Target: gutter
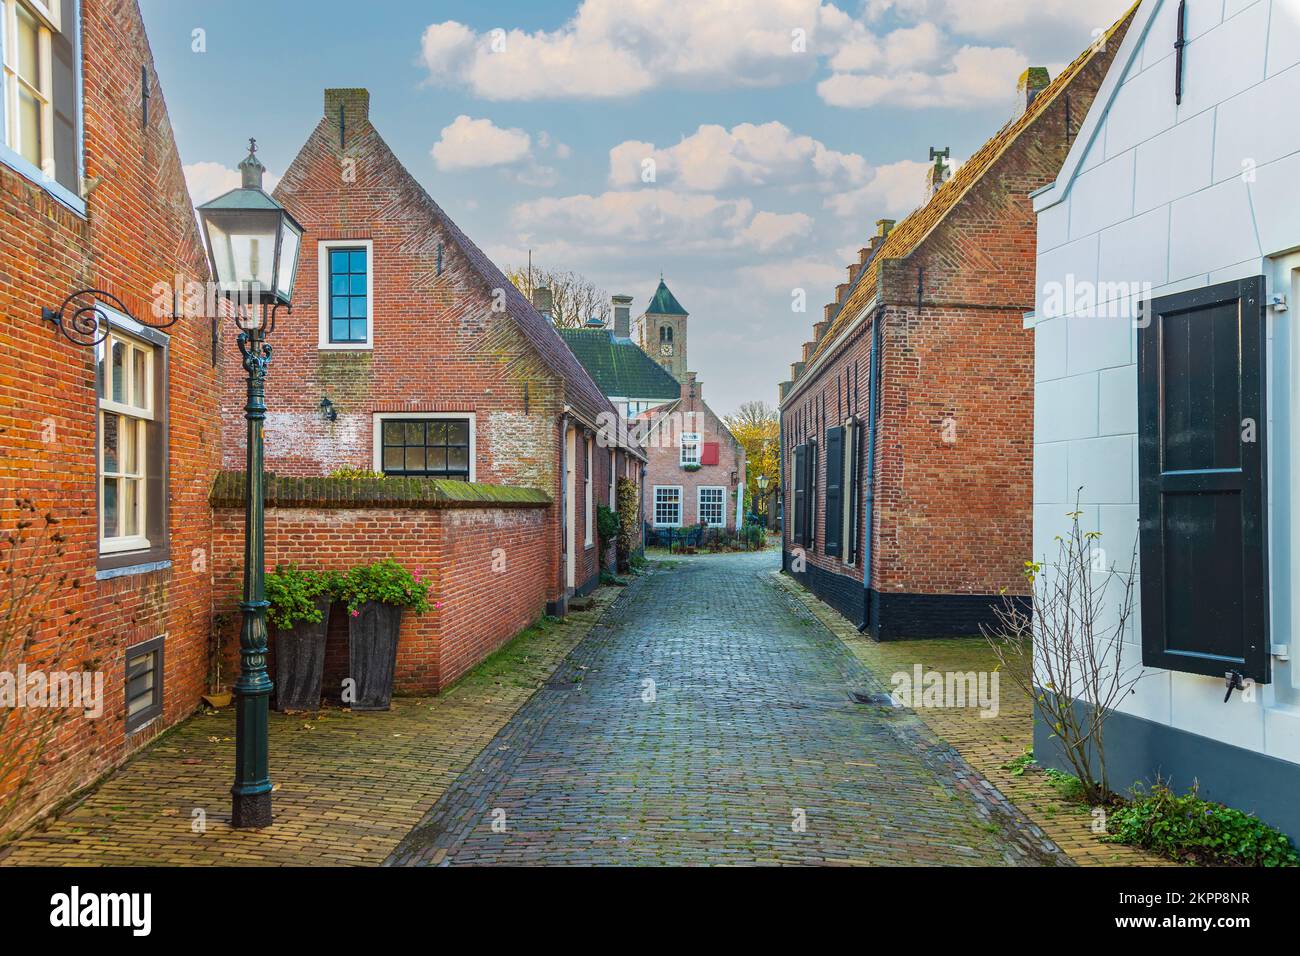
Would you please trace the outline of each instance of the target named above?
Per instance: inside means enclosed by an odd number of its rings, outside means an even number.
[[[878,417],[881,334],[881,324],[886,310],[879,308],[873,320],[872,337],[869,366],[868,437],[866,485],[864,513],[865,534],[862,560],[864,579],[864,616],[862,631],[869,633],[873,558],[872,546],[874,526],[875,470],[876,426]]]

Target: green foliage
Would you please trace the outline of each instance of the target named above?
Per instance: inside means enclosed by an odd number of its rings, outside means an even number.
[[[1037,765],[1032,749],[1026,749],[1023,753],[1005,765],[1001,768],[1011,771],[1012,776],[1023,776],[1026,770]]]
[[[699,464],[687,464],[682,466],[684,471],[693,473],[701,470],[702,466]]]
[[[329,473],[328,477],[339,479],[381,479],[385,477],[384,473],[368,469],[348,467],[344,467],[336,469]]]
[[[334,594],[336,574],[300,568],[292,563],[277,566],[274,572],[267,575],[265,582],[266,597],[270,604],[268,611],[269,624],[280,631],[290,630],[297,622],[319,623],[324,617],[316,602],[320,596]]]
[[[430,582],[423,578],[419,570],[412,572],[390,557],[368,565],[354,567],[337,579],[336,595],[346,603],[350,612],[357,613],[363,604],[372,601],[412,608],[417,613],[425,613],[431,606],[428,597]]]
[[[621,477],[616,480],[616,501],[620,522],[620,526],[617,537],[617,567],[621,571],[628,569],[638,542],[641,531],[640,522],[640,492],[635,482],[627,478]]]
[[[1137,792],[1132,803],[1111,811],[1106,841],[1145,847],[1174,859],[1216,865],[1267,866],[1300,866],[1300,858],[1287,836],[1253,816],[1198,797],[1196,785],[1185,795],[1178,795],[1158,780],[1149,792]]]
[[[610,545],[616,541],[622,525],[622,519],[619,513],[602,504],[597,504],[596,524],[600,545],[600,560],[603,565],[604,557]]]

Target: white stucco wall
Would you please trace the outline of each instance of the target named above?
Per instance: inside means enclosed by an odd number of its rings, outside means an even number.
[[[1083,485],[1084,524],[1101,531],[1108,558],[1126,565],[1138,529],[1136,328],[1130,312],[1101,318],[1080,290],[1097,290],[1101,301],[1123,300],[1121,283],[1148,284],[1154,297],[1260,274],[1297,309],[1290,265],[1282,256],[1300,245],[1300,0],[1189,0],[1183,103],[1174,104],[1177,0],[1145,0],[1056,186],[1039,195],[1038,302],[1032,321],[1036,343],[1034,467],[1034,556],[1055,555],[1054,536],[1068,529],[1076,489]],[[1150,670],[1122,708],[1132,714],[1300,764],[1300,668],[1274,658],[1272,686],[1258,688],[1256,702],[1224,701],[1223,679]],[[1300,313],[1270,311],[1267,351],[1272,641],[1300,654],[1300,634],[1291,597],[1300,548],[1290,523],[1291,499],[1300,477],[1291,460],[1298,344],[1289,327]],[[1141,661],[1140,619],[1125,639],[1126,660]],[[1105,99],[1110,83],[1117,89],[1107,108]]]

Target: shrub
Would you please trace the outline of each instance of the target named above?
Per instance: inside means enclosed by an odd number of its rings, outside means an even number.
[[[363,468],[343,467],[330,472],[328,477],[339,479],[381,479],[387,477],[381,472]]]
[[[616,483],[616,494],[620,523],[617,541],[617,566],[619,571],[626,571],[631,565],[632,555],[636,551],[642,529],[639,521],[640,511],[640,492],[636,483],[627,478],[619,477]]]
[[[419,571],[413,572],[389,557],[371,564],[352,568],[337,580],[337,596],[346,603],[350,612],[356,613],[364,603],[372,601],[412,608],[417,613],[425,613],[431,606],[428,597],[430,583],[422,577]]]
[[[332,572],[322,572],[298,568],[293,562],[286,565],[278,565],[274,571],[266,576],[265,593],[270,605],[268,612],[269,623],[279,631],[288,631],[298,622],[319,623],[324,616],[316,603],[318,597],[334,592],[336,575]]]
[[[596,523],[599,540],[599,551],[598,560],[603,571],[605,555],[608,551],[611,544],[615,542],[619,533],[622,523],[620,514],[604,505],[597,505]]]
[[[1149,792],[1136,791],[1133,802],[1110,812],[1106,841],[1145,847],[1174,859],[1216,865],[1265,866],[1300,866],[1300,859],[1287,836],[1252,815],[1199,798],[1195,784],[1186,795],[1179,796],[1158,780]]]

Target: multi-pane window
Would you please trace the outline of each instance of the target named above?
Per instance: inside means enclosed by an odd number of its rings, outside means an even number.
[[[163,638],[159,637],[128,648],[126,652],[125,681],[126,732],[133,731],[162,713],[163,705]]]
[[[43,181],[56,183],[79,196],[79,166],[77,154],[79,59],[76,55],[76,7],[73,0],[0,0],[0,51],[3,62],[3,85],[0,112],[4,148],[38,173]]]
[[[654,490],[654,522],[657,527],[680,527],[682,523],[682,489],[678,486],[656,486]]]
[[[470,452],[471,424],[468,419],[440,419],[389,419],[381,421],[381,442],[380,465],[382,472],[389,475],[440,477],[469,480],[471,472],[471,457]]]
[[[680,465],[685,466],[696,466],[700,464],[701,443],[697,434],[683,435],[680,448]]]
[[[329,331],[331,343],[365,343],[368,339],[368,249],[363,248],[333,248],[329,250]]]
[[[154,384],[156,348],[113,331],[99,347],[99,396],[100,552],[132,551],[149,548],[147,494],[150,457],[160,451],[149,447],[150,427],[155,418]]]
[[[726,527],[726,489],[722,487],[700,487],[698,491],[698,513],[700,522],[710,527]]]

